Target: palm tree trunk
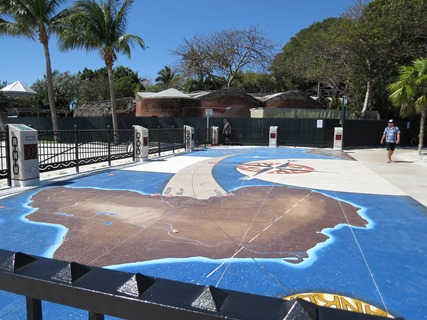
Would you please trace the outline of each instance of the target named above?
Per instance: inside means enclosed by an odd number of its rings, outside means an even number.
[[[48,97],[52,121],[52,128],[56,133],[59,129],[57,115],[54,98],[54,96],[53,79],[51,65],[50,55],[47,41],[46,43],[43,43],[45,59],[46,63],[46,77],[47,81]],[[57,134],[53,134],[55,135],[55,141],[57,141]]]
[[[111,65],[107,65],[108,78],[110,94],[111,108],[111,112],[113,128],[114,143],[117,144],[119,143],[118,127],[118,123],[116,105],[115,95],[114,86],[113,72],[112,67]]]
[[[426,116],[426,108],[422,108],[421,110],[420,129],[419,136],[418,155],[420,155],[421,157],[422,152],[424,137],[425,120]]]

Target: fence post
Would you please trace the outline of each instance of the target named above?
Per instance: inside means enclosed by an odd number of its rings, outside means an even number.
[[[161,150],[160,145],[161,147],[160,138],[160,126],[158,126],[158,155],[160,158],[161,154]]]
[[[26,297],[26,303],[27,319],[30,320],[42,320],[42,305],[41,300],[28,297]]]
[[[78,141],[79,143],[78,134],[78,130],[77,125],[74,125],[74,134],[75,146],[75,150],[76,168],[76,172],[79,173],[79,152]]]
[[[11,176],[10,153],[9,134],[9,125],[7,124],[5,125],[6,129],[5,135],[6,151],[6,160],[7,178],[7,186],[11,187]]]
[[[41,300],[28,297],[25,297],[25,301],[27,306],[27,319],[32,320],[41,320],[43,319],[42,310],[42,304]]]
[[[105,318],[103,314],[93,313],[95,312],[89,312],[89,316],[88,319],[91,320],[104,320]]]
[[[111,166],[111,141],[110,137],[111,135],[111,129],[109,125],[107,127],[108,132],[107,133],[108,139],[107,137],[108,145],[108,165]],[[116,133],[114,129],[113,131],[114,136],[115,142],[116,140]]]
[[[175,153],[174,140],[174,126],[172,126],[172,147],[173,155]]]

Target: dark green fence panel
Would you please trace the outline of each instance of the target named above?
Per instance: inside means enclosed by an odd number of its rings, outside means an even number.
[[[229,118],[233,131],[233,140],[237,144],[268,145],[269,126],[278,126],[278,146],[333,147],[334,128],[340,126],[340,121],[333,119],[271,119]],[[346,120],[344,124],[344,147],[380,147],[380,139],[383,131],[387,124],[387,120]],[[140,125],[149,129],[161,128],[166,129],[173,127],[182,129],[184,125],[189,125],[200,131],[200,135],[208,123],[207,118],[177,117],[141,117],[123,116],[119,118],[119,129],[131,129],[133,125]],[[75,125],[83,129],[105,129],[112,126],[111,117],[96,117],[92,118],[58,118],[60,128],[64,130],[72,129]],[[419,120],[410,121],[396,120],[396,125],[401,129],[401,145],[411,145],[411,140],[418,135],[419,127]],[[39,118],[23,117],[21,118],[7,118],[5,123],[18,123],[28,125],[38,130],[51,130],[51,118]],[[218,126],[221,132],[223,124],[223,118],[209,118],[209,127]],[[203,140],[209,137],[199,137]]]

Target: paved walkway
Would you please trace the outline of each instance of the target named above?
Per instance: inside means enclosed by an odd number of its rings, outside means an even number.
[[[336,307],[385,316],[403,317],[408,320],[426,319],[427,295],[427,235],[426,169],[423,159],[414,158],[414,150],[397,149],[394,163],[387,163],[384,149],[338,151],[326,149],[242,147],[216,147],[87,174],[67,176],[43,181],[41,188],[21,189],[16,194],[4,189],[0,198],[0,248],[15,251],[175,280],[283,298],[299,295],[321,304],[330,303]],[[25,305],[6,293],[0,293],[0,319],[25,319]],[[78,319],[82,317],[81,311],[65,309],[46,303],[44,309],[51,319]]]
[[[393,157],[394,161],[391,163],[386,163],[386,151],[382,148],[376,149],[354,149],[344,151],[348,154],[371,169],[376,174],[384,178],[422,204],[427,207],[427,151],[425,148],[419,156],[417,149],[401,148],[397,149]]]

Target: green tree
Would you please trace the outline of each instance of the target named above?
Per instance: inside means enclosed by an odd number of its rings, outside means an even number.
[[[329,87],[329,96],[344,95],[349,96],[349,109],[357,111],[363,116],[369,109],[376,108],[383,114],[391,112],[395,112],[391,107],[387,94],[387,85],[397,74],[399,65],[405,65],[417,57],[424,55],[427,44],[426,28],[427,20],[427,0],[356,0],[343,17],[326,19],[298,32],[283,48],[281,53],[276,56],[272,64],[271,69],[274,76],[283,89],[315,90],[315,88]]]
[[[270,68],[275,79],[282,90],[301,90],[306,92],[313,91],[320,95],[320,91],[316,88],[329,88],[328,92],[324,93],[330,96],[346,94],[348,66],[346,59],[348,52],[344,50],[337,45],[337,38],[336,31],[341,22],[341,18],[330,18],[321,22],[317,22],[308,27],[300,31],[283,47],[282,52],[275,56]]]
[[[78,94],[77,105],[81,106],[86,103],[89,103],[108,100],[110,97],[108,81],[108,76],[100,76],[89,79],[87,78],[81,80],[80,88]]]
[[[262,31],[254,27],[252,27],[247,30],[243,30],[235,29],[212,33],[205,37],[196,36],[189,40],[185,39],[172,53],[180,58],[180,67],[184,74],[195,78],[200,83],[213,81],[215,77],[220,77],[226,80],[226,86],[230,88],[236,76],[242,71],[246,71],[254,69],[263,70],[267,70],[272,60],[275,49],[275,45],[265,35]]]
[[[420,128],[419,137],[418,154],[421,155],[423,145],[425,122],[427,106],[427,58],[420,58],[413,61],[412,65],[400,67],[399,80],[389,85],[388,87],[390,91],[390,99],[395,106],[399,106],[402,115],[407,115],[415,113],[415,112],[420,113]]]
[[[81,80],[80,90],[78,96],[78,105],[91,102],[108,100],[110,95],[109,88],[107,68],[106,67],[95,70],[93,70],[86,68],[78,74]],[[115,98],[133,97],[137,91],[142,91],[143,86],[142,83],[142,79],[139,79],[138,74],[129,68],[122,66],[117,66],[113,71],[114,86]]]
[[[51,63],[49,47],[49,41],[52,34],[57,33],[68,13],[66,9],[59,11],[62,5],[68,1],[64,0],[25,0],[18,1],[4,0],[0,0],[0,34],[4,34],[8,36],[26,37],[34,41],[38,40],[42,44],[44,51],[46,67],[47,88],[49,100],[49,104],[52,120],[52,124],[53,130],[59,130],[58,126],[56,109],[54,95],[54,90]]]
[[[68,26],[62,29],[59,42],[61,50],[79,49],[92,50],[98,50],[105,63],[107,70],[111,104],[111,112],[114,131],[118,129],[118,125],[115,96],[113,72],[113,66],[119,53],[126,54],[130,59],[131,49],[135,44],[145,50],[145,45],[142,39],[135,35],[125,33],[126,28],[127,16],[134,1],[130,0],[118,1],[120,0],[101,0],[98,2],[94,0],[78,0],[71,9],[71,13]],[[117,135],[115,135],[115,141],[117,142]]]
[[[175,74],[171,69],[169,66],[165,66],[163,69],[158,72],[158,77],[154,80],[164,88],[170,88],[170,85],[172,81],[175,76]]]
[[[362,117],[366,112],[373,100],[378,105],[388,97],[386,88],[390,78],[392,78],[397,74],[398,66],[407,64],[414,59],[424,54],[427,41],[425,25],[427,24],[427,0],[373,0],[366,4],[367,1],[358,0],[348,11],[341,23],[338,40],[341,47],[348,52],[348,62],[350,69],[350,77],[364,80],[365,93],[361,110]],[[351,83],[356,84],[359,80],[353,79]]]
[[[61,73],[57,71],[54,71],[52,76],[54,81],[54,96],[55,104],[59,110],[68,110],[76,108],[77,98],[81,81],[79,75],[73,75],[68,72]],[[39,108],[45,108],[48,104],[48,96],[46,88],[47,88],[46,84],[47,80],[45,76],[42,80],[36,80],[34,84],[32,85],[32,89],[37,92],[35,99],[36,103]]]
[[[113,71],[113,76],[115,84],[115,92],[117,98],[134,97],[137,91],[142,91],[143,86],[142,83],[142,79],[139,78],[137,72],[135,72],[129,68],[122,66],[117,66]]]
[[[234,87],[248,93],[274,93],[280,91],[274,78],[271,74],[265,73],[258,73],[251,71],[246,71],[248,72],[238,74],[234,83]]]

